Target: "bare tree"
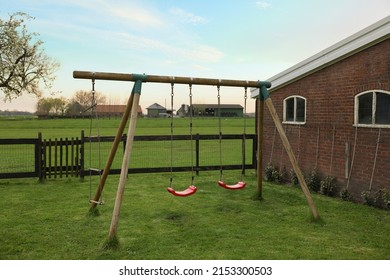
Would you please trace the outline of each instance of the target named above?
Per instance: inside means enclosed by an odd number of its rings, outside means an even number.
[[[24,13],[16,13],[11,15],[7,21],[0,18],[0,89],[4,94],[4,100],[10,100],[26,93],[40,97],[42,93],[40,89],[40,82],[43,82],[46,88],[50,89],[55,78],[54,73],[60,65],[46,55],[42,47],[43,43],[38,37],[39,33],[30,33],[27,29],[25,22],[34,18]]]
[[[73,102],[77,102],[78,103],[85,109],[86,109],[92,106],[92,96],[93,98],[91,91],[79,90],[74,95],[72,99]],[[98,104],[105,104],[106,102],[106,97],[102,94],[99,92],[95,92],[95,103]]]

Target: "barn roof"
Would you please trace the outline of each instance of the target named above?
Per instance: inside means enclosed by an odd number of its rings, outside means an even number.
[[[154,110],[165,110],[166,108],[162,106],[157,103],[155,103],[153,104],[146,108],[146,109],[151,110],[149,109]]]
[[[297,64],[274,76],[268,79],[272,84],[270,91],[272,91],[287,85],[322,69],[328,66],[338,62],[361,51],[390,38],[390,15],[381,20],[350,36]],[[254,98],[258,96],[258,89],[251,89],[251,97]]]

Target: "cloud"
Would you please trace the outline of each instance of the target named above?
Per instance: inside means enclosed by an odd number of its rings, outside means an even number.
[[[133,6],[129,7],[117,6],[107,7],[107,10],[110,14],[112,16],[119,19],[125,20],[129,22],[151,27],[159,27],[165,23],[158,16],[154,14],[149,10],[142,8]]]
[[[199,44],[187,44],[179,45],[165,42],[162,40],[152,38],[148,38],[144,36],[139,36],[127,33],[119,32],[114,35],[123,47],[136,51],[158,53],[170,61],[184,60],[187,61],[193,61],[205,63],[214,63],[220,61],[224,56],[223,52],[211,46]]]
[[[174,8],[170,9],[170,11],[171,14],[177,17],[181,20],[187,23],[194,25],[204,24],[207,23],[207,20],[203,17],[196,15],[179,8]]]
[[[266,0],[259,0],[261,1],[257,1],[256,4],[259,8],[266,9],[271,7],[271,4]]]
[[[123,24],[150,27],[159,27],[165,24],[158,11],[145,5],[138,4],[131,1],[118,1],[96,0],[86,0],[82,1],[76,0],[67,0],[56,4],[57,6],[65,5],[69,8],[74,8],[74,14],[71,15],[77,19],[84,18],[88,18],[82,20],[87,20],[93,23],[100,21],[109,24],[114,21],[119,21]]]

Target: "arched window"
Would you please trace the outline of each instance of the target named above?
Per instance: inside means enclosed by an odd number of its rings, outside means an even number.
[[[390,92],[383,91],[379,90],[373,90],[361,93],[355,96],[355,125],[359,126],[376,127],[390,127]]]
[[[284,98],[283,109],[283,122],[285,123],[300,124],[304,124],[306,121],[306,98],[299,96],[293,95],[295,96],[290,96],[285,99]]]

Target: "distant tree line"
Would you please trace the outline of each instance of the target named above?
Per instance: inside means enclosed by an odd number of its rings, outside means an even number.
[[[25,111],[20,111],[12,110],[14,111],[4,110],[5,111],[0,110],[0,116],[28,116],[26,115],[31,116],[33,115],[33,113]]]
[[[40,98],[37,103],[36,114],[41,117],[52,116],[73,117],[77,117],[91,114],[90,113],[90,109],[97,104],[104,104],[106,101],[106,97],[99,92],[95,92],[93,101],[93,94],[89,91],[85,91],[81,90],[76,92],[72,98],[68,99],[61,97],[54,97]]]

